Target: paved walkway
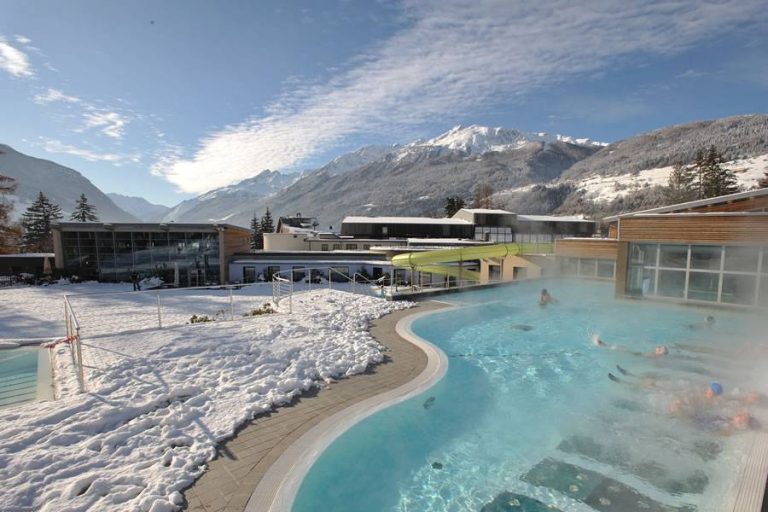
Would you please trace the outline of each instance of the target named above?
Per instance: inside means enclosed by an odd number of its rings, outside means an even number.
[[[260,416],[249,422],[221,447],[216,458],[209,463],[209,468],[185,493],[188,511],[215,512],[243,512],[250,497],[269,467],[277,460],[285,449],[320,421],[358,402],[402,385],[419,375],[426,366],[427,358],[422,351],[396,334],[395,325],[402,318],[413,313],[439,309],[446,306],[435,302],[426,302],[407,310],[398,311],[372,322],[371,334],[387,349],[384,362],[359,375],[345,379],[319,390],[310,391],[292,403]]]

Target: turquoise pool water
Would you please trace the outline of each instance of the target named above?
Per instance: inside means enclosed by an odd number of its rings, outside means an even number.
[[[33,348],[18,348],[12,349],[0,350],[0,407],[6,407],[35,400],[38,392],[38,365],[39,349]]]
[[[614,301],[610,284],[580,281],[545,281],[545,285],[561,303],[541,309],[536,303],[541,281],[443,297],[463,307],[430,315],[413,322],[412,331],[441,348],[449,358],[449,371],[437,385],[421,395],[373,415],[346,432],[323,453],[304,480],[294,503],[294,511],[530,511],[723,511],[729,502],[752,432],[733,431],[728,436],[722,419],[746,409],[766,426],[766,407],[740,401],[749,390],[766,391],[764,320],[750,313],[664,305],[648,301]],[[669,347],[670,355],[659,359],[593,346],[592,336],[646,353],[661,343]],[[714,402],[704,402],[703,392],[713,379],[723,383],[726,393]],[[703,320],[708,313],[716,316],[715,327],[705,328]],[[686,413],[669,413],[681,399]],[[631,374],[622,375],[616,364]],[[609,372],[621,382],[610,381]]]

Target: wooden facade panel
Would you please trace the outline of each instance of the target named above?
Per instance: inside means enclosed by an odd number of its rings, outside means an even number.
[[[687,216],[665,214],[653,216],[634,216],[621,219],[619,232],[621,241],[661,241],[683,243],[725,243],[734,242],[756,244],[768,244],[768,215],[727,215],[719,216],[715,215]]]
[[[555,255],[563,257],[575,257],[605,259],[616,260],[617,254],[617,240],[613,239],[558,239],[555,243]]]

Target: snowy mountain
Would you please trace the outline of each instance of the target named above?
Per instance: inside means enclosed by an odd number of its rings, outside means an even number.
[[[16,191],[8,198],[15,205],[11,214],[13,219],[18,219],[35,199],[41,191],[54,203],[60,206],[64,215],[64,220],[68,220],[80,195],[85,194],[90,204],[94,205],[99,219],[103,221],[120,222],[136,222],[137,218],[123,210],[79,172],[47,160],[32,157],[19,152],[9,146],[0,144],[0,173],[16,180]]]
[[[154,204],[141,197],[129,196],[113,193],[107,193],[107,195],[117,206],[139,219],[146,222],[155,222],[161,220],[165,214],[169,212],[172,208],[162,205]]]
[[[384,145],[369,145],[352,152],[341,155],[319,169],[319,171],[325,171],[332,175],[342,174],[361,167],[367,164],[383,158],[401,149],[399,145],[388,146]]]
[[[527,133],[512,129],[508,129],[501,127],[490,127],[475,125],[465,126],[457,125],[446,132],[432,139],[424,141],[416,141],[404,147],[399,153],[403,155],[421,148],[440,149],[463,152],[469,154],[481,154],[489,152],[504,152],[519,149],[531,142],[563,142],[575,145],[604,147],[605,143],[594,142],[586,138],[577,138],[560,135],[550,135],[544,132],[532,133]]]
[[[199,196],[180,203],[166,213],[162,218],[163,222],[224,222],[247,226],[256,211],[255,205],[262,205],[261,200],[271,196],[283,189],[301,177],[301,175],[282,174],[277,171],[266,170],[255,176],[232,185],[215,189]]]

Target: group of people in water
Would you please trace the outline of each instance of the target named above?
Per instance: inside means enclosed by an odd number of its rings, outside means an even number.
[[[672,416],[690,419],[699,428],[722,435],[729,435],[735,432],[758,428],[758,422],[746,407],[761,405],[765,398],[758,392],[724,394],[724,385],[714,380],[702,389],[687,390],[673,397],[669,403],[666,412]],[[652,390],[663,386],[657,377],[636,377],[618,364],[616,367],[621,377],[609,372],[608,377],[612,382],[628,384],[632,386]],[[651,352],[639,352],[622,345],[605,343],[599,336],[593,336],[592,341],[596,347],[623,352],[631,355],[655,359],[667,357],[671,353],[666,345],[659,345]],[[702,324],[694,324],[687,326],[692,329],[709,328],[714,327],[715,321],[713,316],[707,316]]]
[[[703,389],[687,390],[672,398],[668,405],[666,412],[672,416],[690,419],[696,426],[705,430],[723,435],[729,435],[735,432],[758,428],[758,422],[747,408],[763,404],[767,400],[758,392],[724,394],[724,386],[719,382],[713,381]],[[659,345],[649,352],[640,352],[624,345],[608,343],[595,334],[591,342],[598,348],[613,350],[630,355],[653,359],[667,358],[670,354],[669,348],[664,345]],[[609,372],[608,377],[612,382],[627,384],[640,389],[658,389],[662,383],[655,377],[638,378],[618,364],[616,367],[621,377]],[[543,307],[560,302],[546,289],[542,289],[538,301],[539,306]],[[709,314],[702,323],[687,325],[690,330],[711,329],[715,324],[715,318]]]

